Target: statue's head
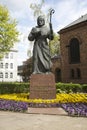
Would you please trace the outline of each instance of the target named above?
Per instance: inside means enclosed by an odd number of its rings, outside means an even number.
[[[40,16],[37,18],[37,22],[38,26],[42,26],[45,25],[45,20],[44,16]]]

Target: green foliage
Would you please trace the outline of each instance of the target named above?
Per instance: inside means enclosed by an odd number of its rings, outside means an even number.
[[[5,94],[18,93],[28,93],[29,91],[29,83],[7,83],[3,82],[1,83],[0,84],[0,94]]]
[[[28,83],[21,83],[15,82],[17,83],[11,83],[1,82],[0,85],[0,94],[4,94],[19,93],[28,93],[29,91],[30,84]],[[87,93],[87,84],[80,84],[66,83],[62,83],[58,82],[60,83],[56,83],[56,93],[76,93],[80,92]]]
[[[85,93],[87,93],[87,84],[83,84],[82,87],[82,91]]]
[[[18,41],[18,37],[19,33],[16,28],[17,24],[16,20],[11,18],[9,14],[9,12],[7,8],[1,5],[0,6],[0,57],[1,59],[4,55],[6,53],[13,47],[14,43]]]
[[[49,42],[50,49],[51,55],[52,56],[60,54],[60,43],[59,39],[60,41],[59,35],[58,35],[54,33],[54,39]]]
[[[66,93],[72,93],[83,92],[87,92],[87,84],[83,85],[79,84],[67,83],[56,83],[57,94],[58,93],[63,93],[61,92]]]

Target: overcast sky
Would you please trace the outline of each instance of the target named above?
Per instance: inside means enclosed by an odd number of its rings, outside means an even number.
[[[0,4],[5,5],[8,9],[10,13],[10,16],[14,18],[18,21],[18,25],[17,26],[18,30],[21,34],[20,37],[20,41],[17,45],[18,55],[18,65],[21,65],[23,61],[24,61],[28,58],[27,53],[28,50],[32,50],[33,46],[33,44],[29,42],[27,38],[30,31],[32,27],[36,25],[36,22],[34,17],[33,16],[33,12],[30,8],[30,4],[33,3],[37,3],[37,4],[41,3],[41,0],[0,0]],[[51,8],[55,9],[55,13],[53,14],[52,19],[53,29],[56,34],[60,29],[61,29],[69,24],[83,15],[87,13],[87,0],[45,0],[45,2],[43,6],[42,10],[46,15],[49,8]]]

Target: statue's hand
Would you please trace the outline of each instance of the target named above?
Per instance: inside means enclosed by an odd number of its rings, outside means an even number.
[[[35,28],[32,28],[31,32],[32,34],[36,34],[40,33],[40,32],[39,28],[33,27]]]

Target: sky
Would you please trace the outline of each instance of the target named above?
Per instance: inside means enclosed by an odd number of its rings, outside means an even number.
[[[8,9],[11,17],[16,19],[18,23],[17,28],[20,33],[19,40],[21,40],[17,43],[18,57],[17,56],[18,65],[22,65],[23,63],[23,61],[25,61],[31,56],[33,47],[33,43],[31,43],[28,39],[29,32],[31,31],[32,27],[36,26],[36,20],[33,14],[33,10],[30,7],[31,3],[41,4],[41,0],[0,0],[0,4],[3,5],[5,5]],[[49,9],[52,8],[56,11],[55,12],[52,16],[52,23],[54,32],[56,33],[64,27],[71,23],[83,15],[85,15],[87,12],[87,0],[45,0],[45,2],[42,7],[42,11],[43,11],[45,15],[47,14]],[[29,53],[27,52],[31,52],[31,54]]]

